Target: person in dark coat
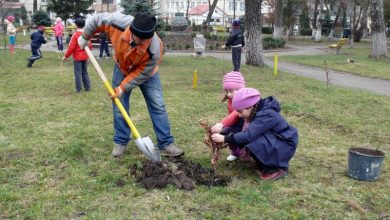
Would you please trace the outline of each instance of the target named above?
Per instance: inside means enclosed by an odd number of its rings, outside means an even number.
[[[242,88],[236,92],[232,101],[233,109],[237,110],[241,118],[245,121],[243,131],[229,134],[222,134],[216,133],[212,135],[213,142],[233,144],[242,148],[246,147],[250,152],[251,157],[256,161],[258,170],[256,170],[262,180],[277,180],[287,175],[289,165],[289,161],[295,153],[298,142],[298,133],[297,129],[290,125],[280,114],[281,108],[277,99],[271,96],[261,100],[260,92],[252,88]]]
[[[100,44],[100,49],[99,58],[100,60],[103,56],[103,52],[105,52],[106,56],[106,58],[110,58],[111,57],[110,55],[109,48],[107,40],[107,34],[104,32],[100,32],[99,36]]]
[[[41,25],[42,26],[38,26],[38,31],[35,32],[31,34],[30,38],[31,40],[31,49],[32,55],[29,59],[28,57],[28,62],[27,67],[32,67],[32,64],[37,60],[41,58],[42,58],[42,54],[40,50],[41,45],[46,43],[47,42],[44,36],[45,27]]]
[[[233,20],[232,25],[232,31],[231,31],[226,43],[222,47],[223,49],[229,46],[233,47],[232,48],[232,60],[234,68],[234,71],[239,71],[241,62],[241,55],[242,49],[245,45],[244,35],[240,27],[240,21],[238,20]]]

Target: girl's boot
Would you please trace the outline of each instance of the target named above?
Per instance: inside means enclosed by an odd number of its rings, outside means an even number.
[[[14,45],[9,45],[10,54],[13,55],[14,53]]]

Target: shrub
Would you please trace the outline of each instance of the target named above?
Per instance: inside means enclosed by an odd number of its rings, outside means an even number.
[[[300,29],[300,35],[305,36],[311,36],[312,34],[312,30],[310,29],[305,28],[307,29]]]
[[[285,43],[286,43],[284,39],[279,38],[275,39],[271,37],[265,37],[263,40],[263,48],[266,49],[279,48],[284,47]]]
[[[262,27],[262,33],[265,34],[272,34],[273,32],[273,31],[272,27]]]

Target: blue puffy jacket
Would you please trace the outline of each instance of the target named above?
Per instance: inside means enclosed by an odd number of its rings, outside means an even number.
[[[258,109],[253,120],[249,123],[249,127],[244,131],[236,133],[226,137],[225,141],[232,144],[236,144],[236,146],[244,146],[248,148],[258,160],[268,167],[274,167],[288,169],[288,163],[294,154],[298,143],[298,133],[297,129],[287,123],[287,122],[279,113],[281,109],[279,103],[273,96],[260,100]]]
[[[47,41],[44,39],[43,35],[43,31],[37,31],[33,33],[32,33],[30,37],[31,41],[31,47],[38,48],[40,48],[43,43],[44,45]]]

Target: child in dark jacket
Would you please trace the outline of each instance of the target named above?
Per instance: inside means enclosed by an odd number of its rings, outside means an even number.
[[[223,101],[227,100],[228,115],[219,122],[214,125],[210,130],[214,133],[228,133],[236,131],[241,131],[242,125],[236,125],[240,123],[240,119],[237,111],[234,110],[232,106],[232,99],[234,94],[240,89],[245,87],[245,82],[244,78],[240,72],[233,71],[226,74],[223,79],[223,88],[225,91],[225,96]],[[228,161],[233,161],[237,159],[240,155],[240,149],[236,146],[229,144],[230,154],[227,158]]]
[[[77,29],[75,33],[73,35],[70,41],[69,46],[62,60],[66,60],[69,56],[73,55],[74,65],[74,71],[76,90],[78,93],[81,92],[82,88],[82,83],[83,85],[85,90],[88,91],[90,90],[90,81],[89,76],[87,70],[87,66],[88,56],[86,52],[78,46],[77,40],[79,36],[81,36],[83,32],[83,28],[85,25],[85,20],[82,18],[76,18],[75,22]],[[89,42],[89,46],[91,49],[91,42]]]
[[[40,50],[41,45],[46,43],[47,42],[44,36],[45,27],[41,25],[39,26],[38,27],[38,31],[35,32],[31,34],[30,38],[31,40],[31,49],[32,55],[28,60],[27,68],[28,67],[32,67],[32,64],[37,60],[41,58],[42,58],[42,54]]]
[[[263,180],[277,180],[287,175],[289,161],[294,154],[298,143],[298,133],[297,129],[287,123],[287,122],[280,114],[281,109],[278,101],[273,96],[262,99],[260,93],[256,89],[250,88],[243,88],[236,92],[232,101],[232,106],[249,125],[242,131],[226,135],[222,135],[218,133],[213,134],[212,138],[214,142],[232,144],[249,149],[251,156],[257,163],[259,177]]]
[[[241,57],[242,49],[245,45],[245,40],[243,32],[241,30],[240,24],[240,20],[235,19],[237,20],[233,20],[232,25],[232,29],[226,43],[222,46],[223,49],[230,46],[232,47],[232,59],[234,71],[239,71],[241,62]]]

